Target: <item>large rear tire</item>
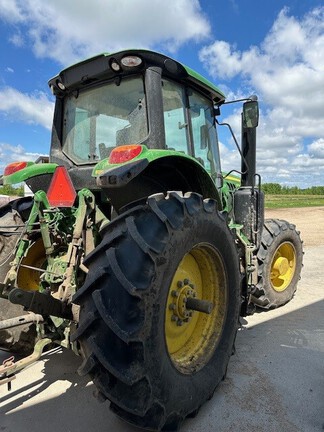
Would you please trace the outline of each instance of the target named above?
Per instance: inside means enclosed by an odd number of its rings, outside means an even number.
[[[297,288],[297,284],[300,278],[302,268],[303,254],[302,242],[299,233],[294,225],[284,220],[270,219],[265,221],[264,228],[262,234],[261,245],[257,255],[258,261],[258,284],[251,300],[258,306],[265,309],[272,309],[284,305],[292,299]]]
[[[80,375],[89,374],[97,388],[99,397],[110,400],[112,410],[126,421],[146,429],[176,431],[184,418],[197,412],[202,404],[213,395],[215,389],[225,375],[237,331],[240,306],[240,276],[238,258],[234,240],[222,215],[218,211],[214,200],[203,200],[198,194],[187,194],[183,197],[177,193],[171,191],[166,197],[162,194],[150,196],[145,204],[128,211],[111,222],[100,245],[84,261],[89,270],[84,286],[77,292],[73,301],[81,305],[79,326],[72,338],[79,341],[84,360],[79,370]],[[194,297],[213,304],[212,312],[207,314],[185,307]]]
[[[10,263],[14,258],[13,254],[23,222],[19,214],[8,205],[0,209],[0,281],[2,284],[10,268]],[[0,349],[4,349],[13,353],[17,353],[22,356],[29,355],[33,350],[36,334],[36,329],[34,324],[27,324],[25,325],[5,330],[0,330]],[[26,314],[22,306],[13,304],[6,299],[0,298],[0,321]]]

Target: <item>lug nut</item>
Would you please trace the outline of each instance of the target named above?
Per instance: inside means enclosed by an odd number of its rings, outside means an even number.
[[[176,290],[172,290],[171,295],[174,297],[178,297],[179,295],[179,294]]]
[[[169,310],[175,310],[176,309],[176,305],[172,303],[172,304],[169,305]]]
[[[177,284],[178,288],[182,288],[184,284],[183,281],[178,281]]]
[[[171,321],[177,321],[178,319],[179,318],[175,315],[172,315],[171,317]]]
[[[187,285],[190,283],[189,279],[185,278],[187,279],[184,279],[184,284]]]

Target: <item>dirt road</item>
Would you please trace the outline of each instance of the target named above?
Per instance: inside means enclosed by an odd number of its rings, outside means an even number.
[[[296,226],[301,233],[301,237],[304,242],[304,246],[315,246],[324,245],[324,207],[310,207],[308,208],[271,209],[266,210],[266,218],[271,218],[284,219],[296,225]]]

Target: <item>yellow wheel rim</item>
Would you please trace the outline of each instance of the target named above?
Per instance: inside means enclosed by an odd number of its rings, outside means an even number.
[[[223,263],[217,251],[209,245],[201,244],[196,246],[184,256],[175,273],[168,294],[165,315],[165,334],[168,353],[174,366],[181,372],[187,374],[198,371],[209,361],[220,339],[226,315],[227,305],[227,296],[226,277]],[[213,307],[210,314],[187,308],[188,299],[204,300],[211,303]]]
[[[282,292],[287,289],[291,282],[295,273],[296,267],[296,252],[294,247],[292,243],[288,242],[283,242],[277,249],[274,255],[271,265],[271,272],[270,277],[272,286],[274,290],[278,292]]]
[[[18,287],[22,288],[28,291],[35,291],[39,290],[39,287],[41,272],[37,271],[38,270],[20,266],[17,277],[17,283]],[[43,242],[41,238],[37,239],[29,249],[26,257],[24,257],[21,263],[26,266],[37,268],[43,268],[46,261],[46,256],[44,247]]]

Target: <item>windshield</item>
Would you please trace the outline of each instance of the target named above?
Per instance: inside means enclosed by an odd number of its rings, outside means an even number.
[[[119,145],[135,143],[140,143],[147,137],[148,131],[144,87],[143,80],[140,76],[124,79],[119,82],[111,82],[103,86],[89,89],[79,93],[72,94],[65,99],[64,110],[63,137],[63,152],[77,164],[86,164],[108,157],[112,149]]]

